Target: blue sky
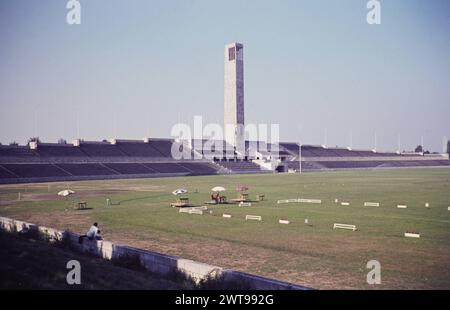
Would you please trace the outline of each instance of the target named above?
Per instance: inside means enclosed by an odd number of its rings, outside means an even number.
[[[205,122],[223,123],[223,45],[236,41],[244,43],[246,122],[263,123],[279,123],[281,139],[322,145],[326,127],[329,145],[348,146],[351,129],[355,148],[373,148],[375,131],[379,150],[396,150],[399,133],[402,149],[413,149],[424,136],[425,148],[441,152],[443,135],[450,138],[450,2],[446,0],[382,0],[382,25],[369,25],[366,21],[366,0],[245,1],[177,0],[155,1],[81,0],[82,25],[67,25],[66,20],[66,0],[1,0],[0,5],[0,142],[5,144],[14,140],[23,143],[36,133],[43,141],[55,141],[61,137],[72,141],[77,135],[77,118],[79,122],[80,137],[93,140],[113,137],[139,139],[145,136],[169,137],[172,125],[178,121],[191,122],[194,115],[202,115]]]

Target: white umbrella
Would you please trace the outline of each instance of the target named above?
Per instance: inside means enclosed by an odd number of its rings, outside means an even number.
[[[183,188],[179,188],[181,189],[178,189],[172,192],[173,195],[178,195],[183,194],[189,192],[185,189]]]
[[[58,195],[61,196],[65,197],[75,193],[73,190],[65,189],[67,190],[65,190],[58,192]]]
[[[220,192],[225,191],[227,190],[223,187],[221,186],[217,186],[211,189],[211,191],[215,192]]]

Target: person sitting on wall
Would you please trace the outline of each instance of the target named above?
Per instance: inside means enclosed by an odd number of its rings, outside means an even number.
[[[95,236],[95,240],[102,240],[101,231],[99,230],[97,230],[97,232]]]
[[[98,228],[98,224],[96,221],[90,228],[86,234],[79,237],[79,241],[80,245],[82,243],[84,238],[87,238],[92,241],[95,240],[102,240],[102,238],[100,234],[100,230]]]

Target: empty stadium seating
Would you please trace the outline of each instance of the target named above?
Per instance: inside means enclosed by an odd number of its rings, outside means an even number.
[[[103,142],[97,142],[99,143],[93,142],[95,143],[83,143],[79,146],[81,150],[89,156],[94,157],[122,157],[127,155],[123,152],[115,145],[110,144],[106,142],[102,143]]]
[[[197,175],[202,175],[213,174],[217,173],[217,167],[213,166],[212,164],[206,163],[186,162],[182,162],[184,163],[179,163],[179,165],[187,169],[193,173]]]
[[[219,168],[212,163],[203,161],[193,160],[186,162],[175,161],[171,156],[171,151],[173,140],[167,139],[151,139],[147,141],[137,141],[117,140],[113,143],[107,142],[91,142],[79,141],[76,146],[72,144],[38,143],[37,148],[31,149],[27,146],[0,146],[0,183],[30,182],[87,179],[101,179],[144,176],[199,175],[216,174]]]
[[[399,160],[379,161],[363,160],[361,161],[312,161],[302,162],[302,170],[306,171],[309,170],[316,170],[339,169],[351,169],[374,168],[390,168],[413,167],[429,167],[446,166],[450,166],[450,160]],[[298,169],[299,165],[297,160],[296,162],[289,162],[288,167],[292,169]]]
[[[129,156],[138,157],[167,157],[162,153],[151,145],[154,143],[134,142],[127,142],[123,143],[119,142],[118,144],[117,142],[117,147],[125,154]]]
[[[346,148],[325,148],[321,146],[302,145],[301,150],[301,156],[304,157],[389,157],[395,157],[401,156],[400,154],[389,152],[391,153],[381,152],[374,152],[370,150],[350,150]],[[299,155],[299,145],[296,143],[280,143],[280,150],[289,152],[291,154],[295,155]]]
[[[285,150],[283,151],[287,151],[293,154],[298,155],[299,153],[299,145],[295,143],[280,143],[280,150],[283,149]]]
[[[156,175],[154,176],[175,175],[205,175],[217,173],[217,168],[213,165],[205,162],[191,163],[179,163],[172,162],[168,163],[97,163],[49,164],[14,164],[4,163],[0,164],[0,183],[14,183],[23,181],[27,182],[74,180],[87,178],[92,179],[118,178],[130,176],[136,176],[140,175],[147,176]]]
[[[56,164],[56,167],[57,166],[70,174],[70,175],[75,176],[104,176],[117,174],[119,174],[114,171],[105,167],[104,165],[96,163],[91,163],[87,164]]]
[[[173,140],[169,140],[162,139],[158,140],[150,140],[149,143],[151,147],[152,147],[158,151],[165,157],[172,157],[171,152],[171,151]]]
[[[75,147],[71,144],[40,144],[38,148],[35,151],[39,156],[44,157],[86,157],[87,155],[77,147]]]
[[[221,161],[216,163],[227,169],[232,171],[233,172],[241,173],[248,172],[261,172],[261,171],[260,167],[256,164],[252,162],[248,161]]]
[[[229,144],[224,141],[218,141],[214,140],[210,141],[206,140],[192,140],[192,147],[197,153],[202,154],[210,159],[215,158],[220,159],[227,156],[226,153],[233,157],[234,153],[234,148]]]
[[[0,165],[0,179],[6,179],[17,178],[17,176],[7,170]]]
[[[190,171],[177,163],[145,163],[144,165],[149,168],[159,173],[189,173]]]
[[[52,164],[2,164],[3,168],[5,168],[9,171],[22,178],[57,177],[71,176],[68,173],[59,168]]]
[[[132,140],[116,140],[112,142],[91,142],[79,141],[76,146],[72,144],[38,143],[36,148],[31,149],[27,146],[0,146],[0,183],[30,182],[93,179],[100,179],[183,175],[207,175],[221,173],[262,173],[260,166],[251,161],[225,161],[219,160],[224,156],[216,156],[214,161],[210,158],[203,158],[187,159],[180,161],[171,157],[172,139],[151,139],[146,141]],[[325,148],[321,146],[302,145],[301,150],[302,163],[301,170],[308,171],[343,169],[358,169],[445,166],[450,166],[450,161],[438,155],[427,157],[411,154],[406,155],[339,148]],[[300,170],[299,153],[299,143],[280,143],[279,148],[279,154],[284,156],[282,166],[278,171],[295,170]],[[203,146],[206,140],[201,141],[198,146],[193,139],[193,144],[199,154],[206,154]],[[263,146],[264,154],[271,155],[265,149],[264,143],[258,143],[259,147]],[[227,146],[223,140],[215,142]],[[268,149],[273,150],[273,145],[267,144]],[[245,146],[250,147],[248,141]]]
[[[38,156],[37,153],[32,150],[27,146],[0,146],[0,157],[34,157]]]
[[[146,174],[155,173],[155,171],[150,169],[143,164],[139,163],[105,163],[104,166],[109,168],[110,169],[119,173],[120,174]]]

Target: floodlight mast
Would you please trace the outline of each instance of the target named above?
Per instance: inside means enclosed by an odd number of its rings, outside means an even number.
[[[34,115],[34,135],[37,139],[38,135],[38,117],[37,110],[36,108]]]
[[[354,130],[350,129],[350,149],[353,149],[353,131]]]
[[[302,173],[302,145],[300,140],[299,143],[299,173]]]
[[[444,154],[448,152],[447,145],[448,141],[446,136],[443,136],[442,144],[443,142],[442,149],[442,153]]]
[[[80,121],[79,112],[77,112],[76,127],[76,139],[80,139]]]
[[[375,130],[374,139],[374,150],[376,153],[377,149],[377,133]]]

